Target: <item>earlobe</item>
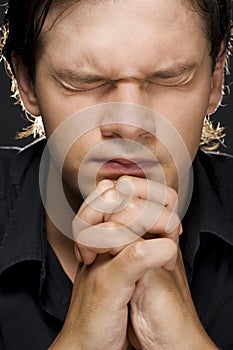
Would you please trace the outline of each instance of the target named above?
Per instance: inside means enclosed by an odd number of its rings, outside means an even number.
[[[223,94],[224,78],[224,70],[226,62],[226,56],[225,52],[223,53],[221,49],[221,52],[218,57],[216,63],[212,76],[211,90],[210,95],[209,101],[208,110],[207,114],[209,115],[214,113],[218,107],[221,102]]]
[[[27,68],[20,58],[18,57],[12,56],[12,62],[14,70],[14,74],[16,78],[19,92],[22,103],[24,107],[31,115],[35,116],[39,116],[40,112],[35,91],[34,85],[30,76]]]

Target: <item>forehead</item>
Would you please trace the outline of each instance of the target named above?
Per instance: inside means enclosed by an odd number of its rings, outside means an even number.
[[[101,17],[101,11],[102,13],[102,21],[106,20],[106,9],[111,17],[113,21],[117,10],[117,9],[121,9],[122,12],[127,9],[131,9],[133,14],[135,10],[140,9],[140,15],[135,17],[135,21],[144,15],[149,8],[151,14],[154,18],[154,23],[156,23],[156,12],[161,16],[165,15],[165,22],[176,21],[175,13],[180,18],[185,13],[189,13],[190,17],[196,18],[198,21],[198,25],[203,24],[200,17],[194,9],[195,1],[187,0],[163,0],[165,1],[157,0],[116,0],[69,0],[65,2],[60,0],[54,0],[51,4],[50,9],[43,27],[43,33],[50,30],[55,26],[70,17],[70,20],[75,10],[76,23],[78,23],[80,27],[86,23],[87,23],[88,17],[93,16]]]
[[[41,34],[43,46],[42,52],[46,54],[46,58],[53,63],[62,62],[68,64],[73,64],[75,60],[80,64],[100,66],[104,69],[109,68],[112,61],[108,58],[114,58],[114,69],[123,71],[127,65],[132,67],[137,65],[140,70],[142,66],[156,65],[169,65],[182,56],[186,56],[187,60],[198,60],[198,55],[202,54],[207,43],[199,16],[184,0],[148,0],[88,1],[73,2],[66,8],[57,5],[52,7]]]

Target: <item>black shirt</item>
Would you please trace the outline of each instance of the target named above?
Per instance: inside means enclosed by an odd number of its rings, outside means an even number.
[[[72,288],[72,284],[64,272],[56,256],[47,241],[46,236],[44,213],[39,190],[39,170],[40,160],[45,141],[39,141],[21,150],[14,148],[0,148],[0,349],[9,350],[44,350],[48,348],[62,327],[69,305]],[[209,154],[199,151],[194,163],[194,191],[188,211],[183,221],[184,232],[181,236],[180,244],[192,295],[199,316],[206,330],[217,346],[224,350],[233,349],[233,207],[233,157],[219,154]]]

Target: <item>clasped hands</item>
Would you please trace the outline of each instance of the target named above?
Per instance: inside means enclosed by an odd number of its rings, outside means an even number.
[[[76,276],[70,307],[64,326],[52,349],[87,350],[127,350],[132,346],[137,350],[166,350],[217,349],[205,332],[198,318],[190,293],[178,244],[181,229],[181,225],[177,212],[177,194],[172,188],[145,179],[128,176],[123,176],[116,181],[106,180],[100,182],[96,189],[82,205],[73,223],[76,256],[81,264]]]

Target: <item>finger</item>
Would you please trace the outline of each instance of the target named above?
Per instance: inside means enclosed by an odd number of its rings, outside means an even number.
[[[128,196],[131,192],[135,196],[139,198],[147,200],[151,202],[157,203],[162,205],[173,213],[167,223],[167,226],[164,231],[164,218],[168,218],[167,217],[166,209],[164,212],[159,223],[157,219],[159,216],[159,212],[155,210],[154,215],[151,213],[152,216],[146,215],[147,226],[151,226],[151,222],[150,218],[156,217],[154,222],[157,223],[156,228],[156,233],[158,233],[163,237],[168,237],[174,240],[178,245],[179,236],[182,232],[182,228],[178,214],[178,196],[175,190],[160,183],[155,182],[150,180],[133,177],[125,175],[119,178],[116,184],[117,190]],[[153,232],[155,225],[152,225],[150,231]],[[145,224],[143,228],[146,228]],[[147,211],[150,213],[150,210]]]
[[[133,198],[126,208],[122,211],[114,213],[110,216],[108,220],[113,222],[117,222],[123,226],[126,226],[134,233],[139,236],[143,236],[146,234],[162,235],[162,236],[171,238],[177,243],[179,239],[179,235],[181,231],[181,224],[179,216],[176,213],[172,212],[167,208],[157,203],[154,203],[137,198]]]
[[[107,253],[112,256],[116,256],[125,246],[120,246],[112,248],[99,248],[88,246],[88,247],[81,244],[76,244],[75,242],[74,247],[76,257],[79,262],[83,262],[85,265],[89,265],[93,263],[98,255]]]
[[[173,189],[163,184],[146,179],[124,175],[119,178],[116,183],[116,190],[126,195],[136,197],[153,202],[155,202],[164,206],[171,210],[177,210],[177,205],[178,199],[177,192]]]
[[[116,223],[112,222],[106,222],[95,226],[91,226],[77,233],[77,246],[82,258],[82,261],[87,265],[93,263],[97,255],[97,254],[101,254],[108,253],[112,255],[116,255],[127,245],[138,239],[138,236],[126,227]],[[78,260],[81,257],[77,256]]]
[[[111,212],[121,205],[126,198],[121,193],[119,197],[115,189],[113,181],[104,180],[98,185],[96,189],[87,199],[83,204],[80,209],[72,224],[73,232],[73,240],[77,243],[74,247],[76,256],[79,262],[83,262],[87,265],[93,263],[98,253],[99,254],[108,252],[114,255],[119,252],[119,248],[115,248],[115,245],[119,246],[119,243],[113,243],[111,248],[109,250],[109,244],[107,243],[108,248],[102,248],[103,243],[101,243],[103,235],[96,234],[96,231],[100,232],[99,224],[108,219],[106,212],[112,204]],[[92,236],[95,237],[94,247],[88,238]],[[106,241],[106,232],[103,232],[105,239]],[[85,243],[82,238],[82,237],[85,237]],[[93,230],[92,226],[97,228]]]
[[[159,268],[166,268],[170,269],[175,267],[178,249],[174,243],[169,239],[160,238],[156,240],[146,241],[141,239],[138,241],[131,244],[126,247],[117,255],[110,260],[108,255],[99,255],[93,265],[94,270],[96,266],[101,266],[101,270],[98,271],[101,273],[101,280],[106,282],[103,289],[108,290],[108,295],[112,293],[115,298],[116,289],[120,291],[130,289],[132,294],[132,288],[134,289],[135,285],[149,270],[153,270]]]
[[[80,208],[76,216],[73,221],[73,225],[74,241],[75,239],[75,233],[88,227],[96,225],[104,221],[107,221],[108,217],[114,212],[119,211],[127,207],[129,200],[125,195],[121,193],[117,193],[115,186],[107,187],[107,184],[103,184],[106,186],[102,186],[101,189],[97,189],[94,194],[92,193],[85,201]]]
[[[133,206],[135,202],[133,199],[136,198],[147,200],[149,202],[154,202],[162,205],[171,210],[176,212],[175,206],[177,197],[174,191],[158,183],[143,179],[135,178],[128,176],[122,176],[117,182],[116,187],[113,181],[107,180],[100,182],[96,189],[86,200],[81,207],[73,223],[73,231],[74,233],[90,226],[93,226],[104,221],[108,221],[110,216],[115,213]],[[171,232],[174,227],[174,220],[171,216],[171,223],[172,229],[166,230]],[[158,213],[155,212],[155,217],[158,218]],[[138,217],[138,213],[134,213],[133,215]],[[128,221],[132,221],[134,219],[130,217]],[[154,217],[153,213],[150,218]],[[126,196],[131,195],[131,198]],[[139,235],[144,234],[139,232]]]
[[[112,214],[109,219],[111,221],[87,227],[77,230],[75,234],[75,239],[83,260],[87,265],[93,263],[97,254],[109,253],[115,255],[120,251],[119,247],[122,248],[136,240],[141,236],[145,236],[145,238],[152,238],[151,236],[159,235],[165,237],[169,237],[178,245],[180,229],[180,221],[178,216],[162,206],[154,203],[138,199],[134,199],[127,208],[119,213]],[[129,222],[130,218],[133,221]],[[169,220],[169,227],[167,224]]]
[[[141,240],[133,243],[129,245],[120,252],[111,262],[111,271],[115,278],[119,281],[125,286],[126,281],[129,286],[136,282],[145,275],[145,273],[151,269],[155,269],[161,267],[168,269],[173,269],[176,263],[178,250],[176,245],[171,239],[160,238],[155,240]]]
[[[78,247],[80,247],[76,250],[77,244],[75,247],[75,253],[78,261],[83,263],[88,266],[89,265],[93,264],[95,260],[98,255],[107,253],[112,256],[116,256],[121,250],[125,248],[125,246],[121,246],[109,249],[90,247],[83,246],[79,244]]]
[[[126,193],[118,195],[113,181],[107,180],[100,183],[95,192],[91,194],[86,202],[81,208],[73,223],[74,240],[79,243],[79,252],[82,254],[77,254],[77,258],[81,261],[80,256],[88,264],[92,263],[95,259],[96,255],[112,250],[121,245],[122,247],[130,243],[136,238],[126,234],[124,241],[119,235],[121,243],[115,239],[111,240],[111,245],[107,243],[107,248],[103,249],[106,245],[103,241],[102,237],[109,242],[109,237],[113,238],[112,235],[106,234],[106,231],[100,234],[101,225],[94,232],[90,226],[96,226],[100,223],[107,220],[115,222],[130,229],[134,233],[139,236],[151,234],[159,234],[163,237],[169,236],[174,242],[178,243],[181,227],[178,216],[168,210],[171,206],[172,201],[167,201],[164,208],[164,199],[163,197],[165,186],[150,181],[150,185],[153,190],[149,192],[151,200],[155,200],[159,199],[163,204],[161,205],[140,199],[141,198],[146,198],[145,194],[148,183],[143,179],[133,178],[129,176],[123,176],[117,184],[122,191],[122,184],[124,184],[124,189]],[[128,206],[125,206],[124,210],[119,210],[127,195],[132,194],[132,190],[139,198],[132,198]],[[115,208],[110,211],[108,215],[104,212],[107,206],[112,203]],[[84,237],[86,241],[80,241],[80,232],[85,233]],[[91,242],[88,238],[87,232],[94,238],[95,242]],[[103,206],[102,199],[104,199],[105,209]],[[173,193],[169,189],[166,193]],[[129,179],[131,182],[129,192]],[[167,195],[167,198],[174,197]],[[102,207],[100,211],[96,209]],[[118,201],[114,200],[118,197]],[[98,234],[95,233],[98,229]],[[114,228],[116,233],[116,226]]]
[[[94,192],[90,194],[80,208],[77,220],[80,220],[80,224],[84,227],[84,223],[91,225],[97,224],[103,221],[103,217],[107,220],[110,214],[120,211],[127,207],[127,206],[134,197],[139,198],[160,204],[166,207],[172,211],[177,211],[177,195],[174,190],[159,183],[156,183],[150,180],[127,176],[123,176],[118,179],[116,183],[110,180],[105,180],[101,181]]]
[[[94,191],[91,192],[89,196],[85,199],[84,204],[84,205],[87,204],[87,205],[97,198],[98,197],[107,190],[111,188],[115,187],[115,181],[109,180],[110,179],[105,179],[101,181],[100,181]]]

